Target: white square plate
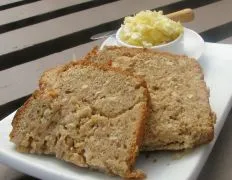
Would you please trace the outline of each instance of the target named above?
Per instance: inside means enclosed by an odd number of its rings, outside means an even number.
[[[231,107],[232,85],[231,81],[232,77],[232,60],[230,55],[232,51],[232,45],[227,45],[207,43],[206,44],[205,52],[199,61],[204,71],[206,81],[211,93],[210,102],[213,109],[217,115],[217,122],[215,126],[215,139],[210,144],[201,146],[189,152],[179,159],[175,159],[176,152],[155,152],[150,155],[147,159],[144,153],[140,155],[136,164],[137,168],[140,168],[145,171],[147,175],[147,179],[170,180],[178,179],[176,180],[196,179],[199,173],[212,149]],[[22,154],[15,151],[14,144],[9,141],[9,134],[11,130],[11,123],[14,113],[0,121],[0,162],[8,165],[18,170],[33,176],[43,179],[51,179],[79,180],[114,179],[119,179],[116,177],[110,177],[102,173],[82,168],[77,167],[73,165],[56,159],[50,156],[45,156]]]

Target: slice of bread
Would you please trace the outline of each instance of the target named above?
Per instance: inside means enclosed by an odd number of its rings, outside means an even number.
[[[89,167],[109,173],[127,178],[139,178],[143,176],[142,172],[138,170],[134,170],[133,167],[143,136],[145,122],[148,112],[148,92],[145,81],[120,70],[89,62],[80,62],[58,67],[44,73],[40,81],[40,89],[34,92],[27,102],[17,111],[12,123],[13,129],[10,135],[11,141],[15,143],[17,150],[21,152],[43,154],[50,154],[54,155],[58,158],[75,164],[82,167]]]
[[[137,49],[122,47],[107,47],[103,50],[99,51],[95,48],[87,55],[85,59],[99,63],[105,63],[115,67],[119,67],[142,77],[146,80],[151,98],[151,114],[146,126],[145,134],[145,138],[143,142],[142,150],[178,150],[192,148],[201,144],[210,142],[214,136],[214,131],[215,115],[211,110],[209,103],[209,92],[204,81],[203,73],[200,66],[196,60],[183,56],[174,55],[167,53],[156,52],[146,49]]]

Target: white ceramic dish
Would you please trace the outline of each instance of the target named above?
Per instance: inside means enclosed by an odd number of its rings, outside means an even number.
[[[232,45],[226,45],[206,43],[206,48],[204,53],[199,60],[200,63],[203,68],[206,82],[211,91],[210,103],[217,116],[217,123],[215,126],[215,138],[210,144],[201,146],[186,154],[181,159],[175,160],[174,158],[177,153],[171,152],[155,152],[151,154],[149,158],[146,158],[144,154],[141,154],[138,159],[136,166],[142,169],[146,172],[148,180],[152,179],[161,180],[192,180],[196,179],[208,156],[211,151],[223,125],[231,107],[232,87],[231,79],[232,75],[231,66],[232,68],[232,62],[229,55],[232,50]],[[0,121],[0,162],[8,165],[18,170],[41,179],[52,180],[85,180],[120,179],[116,177],[110,177],[102,173],[82,168],[77,167],[68,163],[53,158],[55,157],[23,154],[16,152],[14,146],[9,140],[9,134],[11,130],[11,123],[14,113]]]
[[[172,53],[179,54],[183,54],[194,58],[199,59],[202,54],[204,51],[204,41],[200,35],[194,31],[190,29],[186,28],[184,28],[184,32],[183,36],[176,40],[177,41],[172,41],[169,45],[163,46],[164,45],[159,46],[156,48],[154,48],[155,50],[171,52]],[[110,46],[112,45],[121,46],[123,45],[122,41],[120,44],[116,39],[116,35],[114,35],[109,37],[102,43],[101,48],[101,49],[105,46]]]

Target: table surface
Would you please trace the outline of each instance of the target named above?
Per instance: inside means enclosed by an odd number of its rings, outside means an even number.
[[[193,22],[184,24],[184,26],[194,30],[199,33],[205,41],[211,42],[232,44],[232,0],[187,0],[183,1],[169,0],[120,0],[55,0],[1,0],[0,5],[0,109],[0,120],[18,108],[24,102],[37,86],[38,79],[43,71],[51,67],[64,63],[73,58],[74,53],[77,59],[82,56],[94,46],[102,44],[103,40],[91,41],[90,37],[95,34],[110,30],[114,30],[120,26],[123,17],[137,12],[143,9],[157,9],[162,10],[166,13],[172,12],[184,8],[193,8],[195,13],[195,19]],[[231,153],[232,149],[232,135],[230,129],[232,126],[232,111],[231,111],[209,158],[198,178],[199,180],[208,179],[214,180],[218,179],[223,180],[232,179],[231,163],[232,159]],[[10,180],[21,179],[36,179],[19,172],[9,167],[0,164],[0,179],[6,179]]]

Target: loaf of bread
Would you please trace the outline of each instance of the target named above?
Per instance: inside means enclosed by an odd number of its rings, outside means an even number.
[[[15,143],[17,150],[21,152],[41,154],[50,154],[54,155],[58,158],[75,164],[82,167],[89,167],[112,174],[127,178],[139,178],[143,176],[142,172],[138,170],[134,170],[133,166],[141,144],[146,120],[148,112],[148,92],[145,81],[120,70],[89,62],[80,61],[55,68],[44,73],[40,81],[40,87],[17,112],[12,123],[13,129],[10,135],[11,141]]]
[[[98,63],[110,65],[114,67],[119,67],[142,77],[146,80],[151,99],[151,114],[149,119],[146,124],[145,137],[142,148],[144,150],[178,150],[192,148],[198,145],[210,142],[214,136],[214,131],[215,115],[211,110],[209,103],[209,92],[204,81],[203,73],[200,66],[196,60],[183,56],[174,55],[167,53],[156,52],[146,49],[137,49],[122,47],[106,47],[103,51],[98,51],[95,47],[84,59]]]

